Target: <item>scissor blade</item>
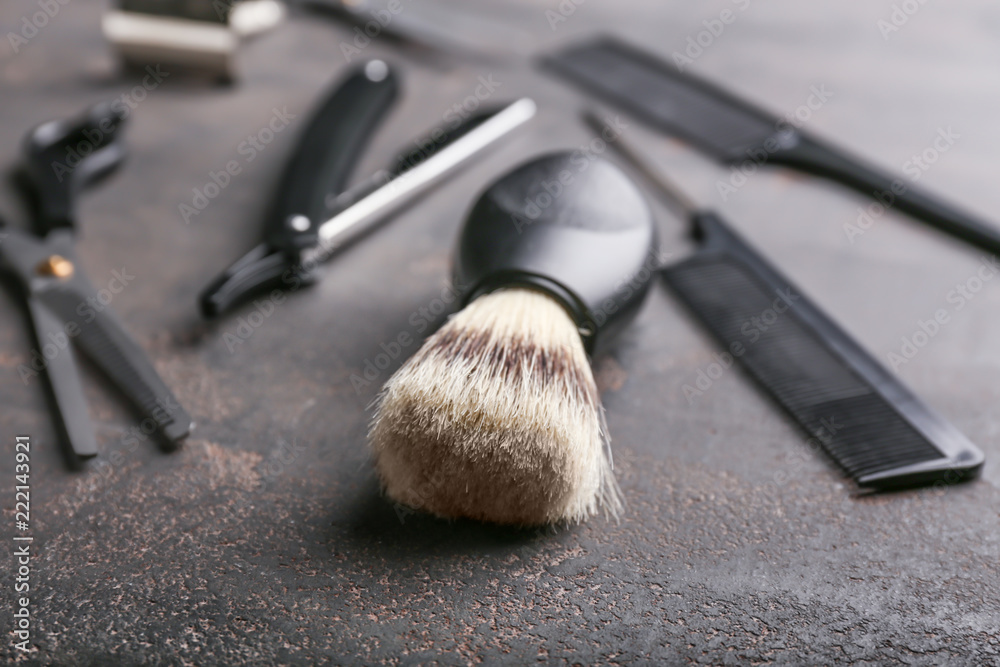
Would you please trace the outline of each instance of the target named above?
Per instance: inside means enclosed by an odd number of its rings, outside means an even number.
[[[141,348],[128,334],[108,309],[103,307],[95,300],[88,302],[74,290],[55,286],[38,295],[67,325],[76,327],[74,341],[139,410],[144,419],[142,427],[145,432],[159,431],[172,445],[176,445],[190,433],[191,419],[162,380]]]
[[[86,459],[97,455],[97,446],[76,362],[70,344],[71,340],[64,329],[62,319],[37,298],[29,297],[28,304],[38,344],[38,351],[44,361],[49,388],[57,409],[59,427],[65,442],[76,457]]]

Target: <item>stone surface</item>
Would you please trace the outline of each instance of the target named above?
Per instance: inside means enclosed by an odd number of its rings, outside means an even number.
[[[137,277],[111,303],[199,424],[188,444],[174,455],[127,439],[134,422],[111,389],[85,365],[85,379],[102,455],[83,472],[66,471],[54,440],[50,408],[37,381],[22,384],[16,371],[34,345],[15,289],[0,291],[0,426],[5,526],[13,523],[13,435],[31,435],[34,545],[31,654],[16,653],[9,637],[0,655],[37,664],[529,663],[1000,665],[1000,607],[997,385],[1000,282],[990,282],[960,310],[946,298],[955,285],[973,276],[983,255],[890,213],[852,242],[844,230],[866,202],[834,186],[779,170],[762,170],[723,202],[715,185],[730,172],[630,121],[628,132],[695,195],[717,208],[882,360],[942,308],[950,321],[898,374],[988,453],[982,481],[942,491],[861,497],[735,369],[689,402],[681,389],[712,363],[715,348],[664,290],[656,289],[636,324],[597,366],[628,509],[620,524],[603,520],[560,531],[517,531],[436,520],[396,509],[381,498],[363,446],[376,386],[413,351],[405,349],[377,381],[357,392],[349,379],[402,332],[420,335],[421,311],[443,296],[454,233],[478,190],[514,165],[546,150],[586,145],[590,136],[576,114],[587,102],[521,60],[461,62],[376,41],[362,53],[392,58],[405,72],[405,95],[368,150],[358,174],[375,170],[492,76],[500,85],[491,102],[531,93],[543,108],[537,121],[330,264],[323,283],[279,303],[243,343],[226,345],[253,304],[208,325],[199,320],[195,301],[200,287],[257,241],[265,204],[314,100],[344,71],[347,28],[297,14],[278,30],[246,45],[240,56],[241,84],[227,89],[175,73],[138,101],[130,119],[128,168],[81,200],[80,259],[98,287],[123,266]],[[794,113],[820,85],[834,94],[806,120],[806,126],[897,172],[949,126],[961,137],[921,176],[920,183],[988,217],[1000,208],[995,162],[1000,150],[997,7],[970,0],[926,4],[884,38],[878,21],[892,21],[893,2],[707,2],[652,10],[649,3],[588,1],[563,17],[556,3],[466,7],[500,25],[522,25],[529,56],[603,29],[624,35],[670,58],[726,9],[735,17],[689,67],[780,113]],[[0,38],[0,165],[12,167],[24,132],[41,120],[69,115],[98,100],[130,93],[143,76],[119,72],[97,26],[106,3],[74,0],[15,53],[8,37]],[[232,159],[243,171],[187,225],[177,208]],[[296,119],[250,162],[239,145],[285,107]],[[30,0],[7,0],[0,9],[0,36],[17,30],[39,7]],[[665,250],[679,257],[690,250],[680,223],[661,211]],[[11,225],[25,224],[23,212],[5,184],[0,213]],[[12,576],[5,575],[2,628],[11,628]]]

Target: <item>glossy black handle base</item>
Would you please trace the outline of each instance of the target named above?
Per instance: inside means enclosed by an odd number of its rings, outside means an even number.
[[[657,235],[651,210],[636,185],[616,166],[602,159],[581,160],[573,153],[559,152],[531,160],[497,181],[476,201],[461,231],[455,261],[455,284],[462,288],[464,304],[485,293],[509,286],[524,286],[543,291],[561,303],[576,322],[587,350],[591,353],[635,317],[657,269]]]
[[[904,212],[947,234],[995,254],[1000,254],[1000,228],[978,219],[915,186],[910,180],[899,176],[895,177],[808,136],[800,136],[797,144],[778,150],[770,158],[773,163],[782,164],[835,181],[879,202],[884,206]]]

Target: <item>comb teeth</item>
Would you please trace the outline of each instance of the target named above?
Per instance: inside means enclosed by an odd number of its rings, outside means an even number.
[[[667,283],[729,351],[738,343],[744,351],[736,358],[757,381],[809,434],[814,435],[828,454],[859,484],[883,489],[931,483],[938,480],[954,482],[974,475],[982,465],[982,454],[956,430],[931,412],[798,292],[728,231],[718,230],[733,252],[704,251],[663,271]]]

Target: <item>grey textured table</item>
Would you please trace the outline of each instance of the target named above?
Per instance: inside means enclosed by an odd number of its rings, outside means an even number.
[[[722,202],[717,185],[730,172],[632,122],[628,132],[702,200],[715,206],[882,360],[942,308],[951,318],[897,373],[987,452],[982,480],[942,491],[859,497],[830,463],[811,454],[801,434],[734,369],[689,401],[682,389],[713,363],[714,346],[660,287],[615,351],[596,360],[628,510],[619,524],[602,520],[555,532],[504,530],[398,512],[381,497],[364,446],[369,401],[403,354],[375,382],[357,392],[350,379],[402,332],[416,333],[412,317],[442,294],[454,233],[477,190],[513,165],[545,150],[583,145],[590,137],[578,118],[582,98],[521,62],[454,65],[375,42],[362,55],[389,57],[404,69],[406,94],[367,152],[358,174],[371,172],[492,75],[496,102],[531,93],[543,108],[534,124],[333,262],[321,285],[290,297],[250,329],[237,329],[253,305],[207,326],[196,315],[196,293],[214,274],[256,242],[265,204],[312,103],[346,68],[340,45],[351,33],[339,25],[298,16],[241,51],[241,85],[227,89],[172,74],[135,104],[128,131],[129,167],[82,200],[80,256],[98,287],[123,268],[135,277],[111,303],[199,424],[184,450],[170,455],[128,437],[134,421],[95,373],[85,374],[102,456],[81,473],[66,470],[55,442],[50,409],[38,380],[23,384],[16,373],[34,345],[15,290],[0,292],[0,462],[4,515],[2,632],[13,627],[13,435],[32,436],[32,651],[20,653],[9,634],[0,656],[42,664],[194,664],[559,662],[629,664],[1000,664],[997,372],[1000,368],[1000,281],[989,282],[959,310],[947,295],[984,261],[980,254],[890,213],[857,237],[845,233],[865,202],[837,187],[777,170],[759,172]],[[920,176],[920,183],[1000,223],[996,159],[1000,152],[999,7],[969,0],[922,4],[892,32],[893,2],[720,1],[662,7],[640,1],[561,3],[554,2],[469,9],[524,29],[529,51],[542,52],[604,28],[672,57],[727,8],[736,16],[689,66],[778,112],[795,113],[818,86],[832,94],[805,115],[806,126],[897,172],[948,128],[959,137]],[[142,79],[119,72],[97,26],[106,3],[72,0],[17,52],[0,38],[0,164],[13,166],[23,133],[40,120],[71,115],[89,103],[129,93]],[[187,224],[178,211],[228,160],[239,160],[243,171]],[[252,162],[238,147],[285,108],[296,117]],[[0,8],[0,37],[19,30],[39,6],[31,0],[7,0]],[[679,257],[690,250],[680,223],[663,213],[664,248]],[[0,216],[24,225],[24,214],[6,185]]]

